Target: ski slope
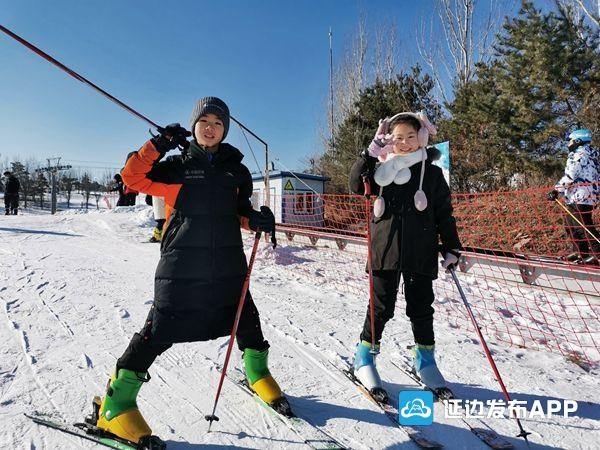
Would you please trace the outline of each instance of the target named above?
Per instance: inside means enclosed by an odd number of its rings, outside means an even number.
[[[53,215],[24,211],[24,215],[1,217],[0,233],[0,449],[63,449],[96,448],[94,444],[36,425],[22,415],[35,409],[51,412],[68,421],[80,420],[89,412],[92,396],[103,392],[108,377],[133,333],[140,329],[152,300],[153,276],[159,256],[159,245],[146,243],[153,223],[149,206],[83,213],[68,211]],[[264,332],[271,345],[270,367],[297,413],[353,449],[416,448],[404,432],[396,427],[340,373],[332,370],[328,361],[350,361],[364,317],[367,300],[338,292],[324,275],[334,263],[351,280],[364,278],[364,260],[333,250],[330,255],[302,245],[285,245],[273,250],[263,241],[258,252],[250,287],[261,315]],[[168,449],[231,448],[307,449],[294,433],[230,382],[225,383],[217,412],[219,418],[208,435],[204,415],[211,412],[228,338],[214,341],[176,345],[157,359],[150,372],[153,379],[140,390],[139,406],[155,433],[167,442]],[[600,449],[600,402],[598,368],[589,372],[555,354],[496,345],[489,341],[496,362],[512,397],[526,401],[575,400],[580,404],[573,417],[534,418],[521,421],[530,435],[531,449]],[[466,399],[501,399],[500,391],[475,335],[446,325],[441,314],[435,322],[439,364],[455,393]],[[411,333],[400,298],[395,318],[387,325],[378,365],[392,395],[415,385],[390,362],[411,343]],[[487,449],[459,420],[444,418],[442,405],[436,404],[436,423],[426,430],[449,449]],[[513,419],[499,418],[484,421],[518,448],[527,448],[523,440],[515,437],[518,429]],[[229,368],[241,368],[241,354],[236,348]],[[249,249],[254,235],[244,234]]]

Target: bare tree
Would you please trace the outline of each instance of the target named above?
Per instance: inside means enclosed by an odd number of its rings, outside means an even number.
[[[600,28],[600,0],[555,0],[558,9],[566,12],[568,11],[574,23],[578,23],[583,19],[587,18],[596,28]]]
[[[67,208],[70,208],[70,204],[72,193],[76,186],[76,183],[78,179],[74,176],[73,172],[69,170],[69,171],[62,173],[59,179],[59,190],[63,191],[64,195],[66,196],[67,202]]]
[[[397,72],[396,55],[396,36],[397,24],[393,21],[388,23],[384,23],[383,26],[377,28],[375,38],[374,59],[375,77],[384,81],[391,80]]]
[[[326,148],[331,147],[331,130],[335,130],[354,110],[361,91],[376,79],[387,81],[392,79],[398,71],[397,57],[398,53],[397,34],[397,24],[391,20],[385,20],[376,24],[374,28],[378,30],[375,34],[374,45],[370,52],[369,42],[372,38],[367,31],[367,20],[365,14],[361,14],[357,26],[356,33],[348,46],[344,49],[341,61],[334,70],[333,81],[333,105],[329,104],[328,111],[329,132],[323,129],[319,131]]]
[[[419,36],[417,42],[419,53],[430,70],[441,96],[446,104],[450,102],[453,91],[471,81],[475,73],[475,67],[478,62],[486,62],[492,57],[493,43],[500,24],[501,16],[497,0],[488,0],[488,11],[483,15],[478,9],[477,0],[435,0],[435,8],[436,14],[432,16],[430,22],[421,24]]]
[[[100,184],[102,184],[105,188],[106,192],[109,192],[114,185],[115,185],[114,176],[114,170],[109,169],[105,169],[100,180]]]
[[[358,24],[357,33],[352,42],[351,47],[344,52],[343,61],[334,72],[333,88],[334,90],[334,104],[329,106],[333,109],[334,123],[330,124],[334,130],[354,108],[354,104],[358,97],[360,92],[365,86],[365,81],[367,49],[367,43],[366,20],[364,15],[361,15]]]

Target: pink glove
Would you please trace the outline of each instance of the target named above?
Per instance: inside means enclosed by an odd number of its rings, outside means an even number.
[[[377,157],[389,153],[393,151],[392,137],[389,133],[389,118],[380,119],[378,128],[375,134],[374,138],[368,148],[368,152],[370,156]]]
[[[461,255],[460,250],[456,249],[446,251],[443,255],[443,259],[441,262],[442,267],[448,271],[455,268],[459,260]]]

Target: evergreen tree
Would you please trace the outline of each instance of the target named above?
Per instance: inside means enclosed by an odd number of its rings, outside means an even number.
[[[70,202],[73,191],[76,187],[77,178],[71,176],[70,173],[64,175],[59,179],[58,186],[59,190],[64,192],[67,199],[67,208],[70,208]]]
[[[348,116],[334,131],[333,143],[326,151],[320,161],[316,162],[318,172],[328,176],[332,178],[328,185],[328,192],[339,193],[347,193],[348,175],[351,166],[361,151],[368,147],[377,129],[379,120],[393,115],[403,111],[417,111],[424,110],[434,123],[441,114],[441,107],[434,98],[432,92],[435,82],[427,75],[421,73],[420,67],[416,66],[408,73],[399,73],[394,79],[387,81],[377,79],[373,84],[362,91],[355,105],[355,111]]]
[[[524,2],[516,18],[507,20],[504,26],[504,34],[498,38],[495,60],[487,65],[480,64],[477,69],[477,79],[458,90],[454,102],[448,106],[453,118],[442,124],[442,137],[450,139],[452,147],[452,181],[459,190],[491,190],[514,186],[514,174],[525,174],[528,179],[546,180],[556,177],[563,164],[554,157],[564,146],[564,133],[577,126],[585,126],[597,132],[600,125],[598,118],[598,95],[600,83],[600,56],[598,35],[580,23],[577,27],[562,14],[551,12],[544,14],[529,2]]]
[[[23,207],[26,208],[28,205],[28,197],[32,195],[32,189],[34,182],[29,173],[28,168],[24,164],[19,161],[11,162],[11,171],[14,176],[18,178],[20,185],[20,199],[23,203]]]
[[[34,179],[32,187],[32,193],[35,199],[36,194],[39,198],[39,205],[43,210],[44,204],[44,194],[48,191],[49,187],[49,183],[46,177],[43,172],[38,172],[37,177]]]
[[[89,173],[84,172],[82,176],[79,184],[79,188],[81,192],[84,197],[85,209],[87,210],[89,206],[89,199],[91,195],[91,191],[93,190],[93,182]]]

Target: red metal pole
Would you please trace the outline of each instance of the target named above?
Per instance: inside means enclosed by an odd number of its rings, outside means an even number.
[[[487,358],[490,364],[507,402],[511,402],[511,399],[504,383],[482,333],[470,306],[459,282],[454,268],[453,267],[449,269],[455,283],[472,322],[478,335]],[[532,433],[525,431],[518,417],[515,418],[520,429],[520,432],[517,436],[524,438],[528,444],[527,436]]]
[[[250,277],[254,261],[261,235],[261,231],[257,230],[255,235],[253,247],[246,276],[239,301],[237,310],[228,346],[222,371],[217,391],[213,408],[211,415],[206,415],[205,418],[209,423],[208,433],[213,421],[218,421],[219,419],[215,414],[222,387],[227,370],[228,364],[240,319],[249,285]]]
[[[370,200],[371,192],[371,187],[368,175],[363,175],[363,179],[365,195],[365,207],[367,226],[367,261],[369,284],[369,305],[370,317],[371,339],[371,353],[378,353],[375,349],[375,329],[374,306],[374,292],[372,268],[371,232],[371,204]]]
[[[0,24],[0,30],[16,40],[37,54],[78,80],[91,87],[115,103],[149,124],[155,128],[160,128],[157,124],[124,103],[101,88],[76,72],[64,65],[54,58]]]

